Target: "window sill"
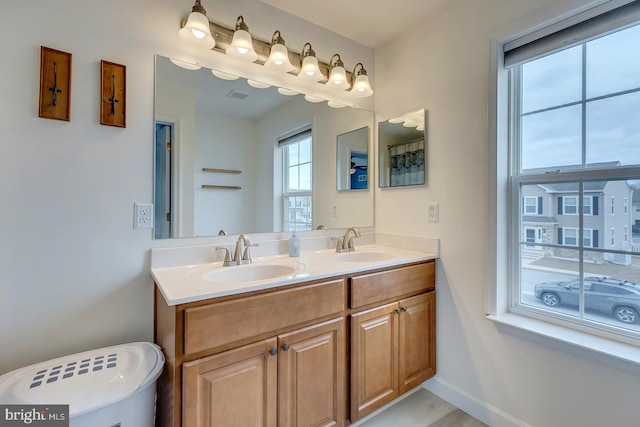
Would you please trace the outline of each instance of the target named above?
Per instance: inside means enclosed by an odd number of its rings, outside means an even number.
[[[487,315],[488,320],[493,321],[499,331],[543,345],[601,364],[640,376],[640,347],[592,335],[542,321],[511,313],[496,315]]]

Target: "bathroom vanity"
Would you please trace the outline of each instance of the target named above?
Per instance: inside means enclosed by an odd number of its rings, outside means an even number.
[[[159,381],[157,415],[160,426],[345,426],[367,415],[435,374],[435,256],[411,251],[376,247],[341,255],[331,251],[302,253],[300,259],[284,257],[264,257],[247,266],[232,267],[242,274],[251,269],[261,272],[274,270],[264,265],[295,268],[293,272],[277,277],[237,281],[217,279],[227,271],[217,263],[168,268],[152,269],[155,282],[155,342],[162,347],[166,358],[165,372]]]

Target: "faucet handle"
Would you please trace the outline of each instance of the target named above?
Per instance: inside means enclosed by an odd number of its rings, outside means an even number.
[[[245,247],[241,262],[244,264],[248,264],[252,262],[251,256],[250,253],[250,247],[255,246],[259,246],[259,243],[251,243]]]
[[[223,262],[223,266],[227,266],[232,265],[234,264],[234,260],[232,259],[230,250],[226,247],[215,247],[216,250],[225,250],[225,257]]]
[[[343,240],[342,237],[337,236],[333,236],[332,238],[331,236],[331,241],[336,240],[337,244],[336,245],[336,253],[340,253],[344,252]]]

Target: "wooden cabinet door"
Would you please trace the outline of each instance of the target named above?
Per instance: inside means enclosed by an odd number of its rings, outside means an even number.
[[[279,381],[278,392],[278,427],[313,427],[343,426],[345,421],[346,393],[345,371],[346,367],[345,320],[340,318],[278,336],[278,377]]]
[[[276,427],[277,419],[276,395],[277,391],[277,363],[276,350],[272,356],[269,350],[276,349],[277,341],[273,338],[183,364],[183,427],[220,427],[239,426]]]
[[[430,292],[399,301],[401,312],[399,316],[399,372],[399,386],[401,394],[429,379],[435,374],[435,361],[436,357],[435,338],[435,292]]]
[[[398,360],[397,342],[398,332],[398,303],[392,303],[351,315],[351,405],[350,418],[353,423],[398,396],[398,378],[397,374]]]

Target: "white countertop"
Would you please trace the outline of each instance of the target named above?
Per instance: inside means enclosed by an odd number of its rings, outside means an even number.
[[[360,253],[367,259],[367,254],[380,253],[380,260],[349,261],[341,260],[342,257],[333,250],[301,252],[300,257],[292,257],[282,255],[253,258],[252,264],[237,266],[223,267],[221,262],[206,263],[151,269],[151,273],[168,306],[212,298],[277,287],[307,281],[348,274],[437,258],[437,254],[374,244],[358,246],[355,251],[344,254],[355,254]],[[291,274],[268,279],[236,282],[212,281],[206,279],[219,270],[236,269],[258,265],[285,265],[295,269]]]

